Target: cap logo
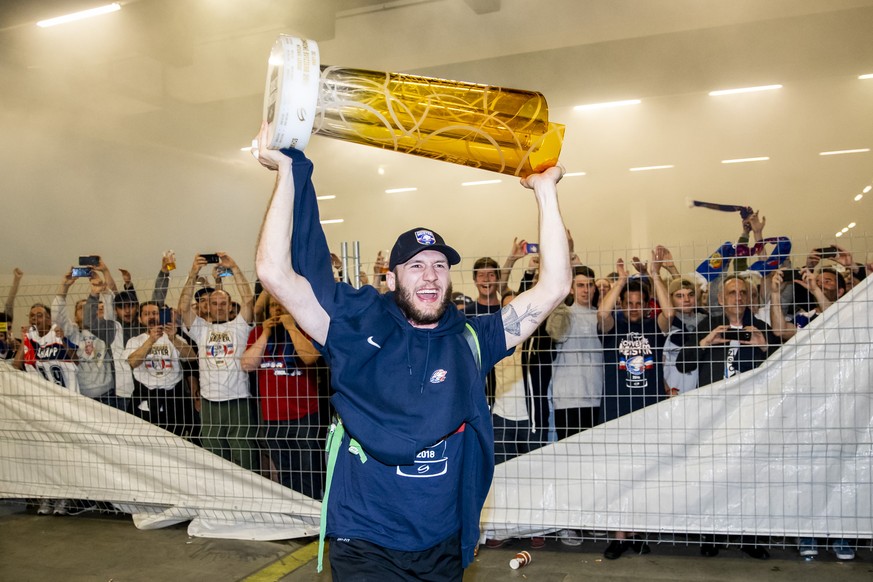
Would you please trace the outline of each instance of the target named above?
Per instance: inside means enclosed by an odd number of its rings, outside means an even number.
[[[415,236],[418,243],[422,245],[429,246],[435,244],[436,242],[435,236],[433,232],[428,230],[420,230],[415,232]]]

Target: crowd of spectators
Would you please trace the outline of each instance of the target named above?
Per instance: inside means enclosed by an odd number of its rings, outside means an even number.
[[[13,327],[13,310],[24,272],[16,268],[4,312],[0,313],[0,356],[17,368],[154,424],[248,470],[259,472],[305,495],[320,500],[324,484],[323,442],[329,421],[329,376],[317,349],[281,304],[248,280],[232,257],[224,253],[195,255],[175,306],[166,304],[175,255],[165,252],[149,300],[142,302],[125,269],[120,289],[102,257],[88,257],[91,266],[72,268],[64,274],[50,306],[35,302],[29,309],[26,324]],[[656,245],[649,260],[619,258],[606,274],[581,262],[568,231],[573,277],[565,304],[558,307],[523,346],[494,369],[486,386],[494,427],[497,464],[643,408],[755,368],[863,279],[873,266],[856,263],[849,252],[837,245],[813,249],[798,270],[786,259],[778,268],[751,270],[745,255],[710,280],[699,272],[680,274],[670,249]],[[536,280],[538,264],[536,246],[515,238],[503,266],[489,256],[476,259],[472,273],[477,295],[452,294],[452,302],[469,317],[495,312]],[[628,550],[646,554],[650,547],[631,532],[616,532],[604,555],[613,560]],[[755,212],[744,219],[739,245],[747,244],[751,231],[762,242],[764,222]],[[385,258],[380,251],[373,266],[372,284],[384,291]],[[37,512],[66,514],[66,500],[44,500]],[[78,280],[87,283],[86,296],[69,305],[67,296]],[[527,265],[516,288],[509,286],[513,266],[526,259]],[[568,545],[579,545],[581,531],[561,530],[558,536]],[[814,556],[816,540],[800,540],[801,554]],[[742,548],[755,557],[766,558],[766,550],[750,543]],[[833,545],[844,558],[852,552],[845,539]],[[700,550],[707,556],[718,552],[706,537]],[[338,257],[333,259],[336,278],[344,278]],[[362,272],[355,284],[371,284],[370,276]],[[506,540],[488,540],[491,547],[503,545]]]

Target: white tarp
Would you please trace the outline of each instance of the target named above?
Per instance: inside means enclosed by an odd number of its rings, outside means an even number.
[[[755,371],[655,405],[498,466],[493,487],[482,518],[490,537],[533,535],[566,527],[639,531],[841,535],[847,537],[873,536],[873,420],[871,352],[870,288],[866,283],[842,300]],[[10,368],[0,366],[0,497],[40,497],[109,500],[133,514],[136,527],[153,528],[191,520],[190,535],[250,539],[279,539],[316,534],[321,504],[239,467],[143,421]]]
[[[870,285],[865,281],[792,339],[758,369],[662,402],[499,465],[481,522],[489,537],[500,538],[541,534],[561,528],[633,531],[744,533],[791,535],[838,534],[842,537],[870,537],[873,532],[873,393]]]
[[[112,501],[121,509],[133,515],[135,525],[142,529],[152,529],[191,520],[188,533],[195,536],[269,540],[317,535],[320,503],[242,468],[149,423],[83,396],[72,394],[31,374],[19,372],[0,364],[0,497],[39,497]]]

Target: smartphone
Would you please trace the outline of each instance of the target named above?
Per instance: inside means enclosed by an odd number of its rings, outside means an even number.
[[[159,311],[159,321],[160,325],[165,325],[174,322],[173,312],[172,308],[166,306],[162,306]]]
[[[92,267],[72,267],[72,276],[77,278],[82,277],[90,277],[92,273]]]
[[[839,250],[836,246],[820,247],[812,251],[816,253],[823,259],[828,258],[835,258],[839,255]]]
[[[204,258],[205,261],[209,264],[216,264],[220,262],[220,258],[218,254],[201,254],[200,256]]]
[[[729,340],[750,341],[751,339],[752,332],[746,330],[736,329],[731,329],[723,332],[722,337]]]
[[[92,256],[79,256],[79,266],[88,266],[95,267],[99,266],[100,256],[90,255]]]
[[[539,252],[539,247],[538,243],[526,243],[525,248],[525,253],[528,254],[538,254]]]

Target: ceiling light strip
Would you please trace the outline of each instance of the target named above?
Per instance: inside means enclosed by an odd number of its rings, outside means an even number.
[[[317,196],[317,200],[332,200],[336,198],[336,195],[325,195],[321,196]]]
[[[502,180],[497,179],[493,180],[485,180],[479,181],[463,182],[460,186],[477,186],[484,185],[497,184],[502,182]]]
[[[118,2],[110,4],[78,12],[40,21],[36,23],[39,27],[44,28],[81,20],[118,11],[122,8]]]
[[[571,172],[563,174],[563,177],[572,177],[583,176],[587,175],[586,172]]]
[[[765,156],[756,157],[733,159],[721,160],[721,164],[735,164],[740,163],[755,162],[768,161],[771,159]]]
[[[629,171],[634,172],[638,172],[656,170],[669,169],[674,168],[674,165],[658,165],[654,166],[639,167],[629,168]]]
[[[731,89],[717,90],[709,92],[709,96],[718,96],[736,94],[745,93],[766,91],[779,89],[783,87],[781,84],[773,84],[773,85],[739,88]]]
[[[863,153],[870,152],[870,148],[860,148],[856,149],[840,150],[820,152],[819,155],[821,156],[840,155],[844,154]]]
[[[858,76],[858,79],[861,80],[873,79],[873,74],[863,74]]]
[[[386,189],[385,192],[387,194],[391,194],[417,191],[417,187],[404,187],[402,188]]]
[[[329,224],[334,224],[343,223],[345,219],[327,219],[323,220],[320,220],[320,224],[324,225]]]
[[[622,107],[627,106],[641,104],[641,99],[632,99],[628,100],[623,100],[617,101],[579,105],[574,107],[574,111],[581,111],[603,109]]]

